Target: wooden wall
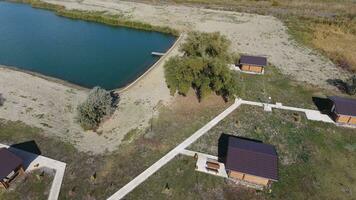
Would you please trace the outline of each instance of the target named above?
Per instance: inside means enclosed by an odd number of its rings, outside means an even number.
[[[252,183],[260,185],[267,186],[269,182],[269,179],[268,179],[261,177],[256,176],[243,173],[235,171],[231,171],[231,169],[228,174],[230,178],[241,180],[243,180]]]
[[[249,71],[258,73],[262,73],[263,69],[264,68],[260,66],[248,65],[242,65],[241,70],[245,71]]]
[[[336,122],[341,123],[347,124],[351,124],[356,125],[356,117],[347,116],[343,115],[337,115]]]

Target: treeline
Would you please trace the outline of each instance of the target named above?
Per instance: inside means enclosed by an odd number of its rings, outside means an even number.
[[[37,8],[45,9],[53,11],[59,16],[61,16],[73,19],[78,19],[92,22],[101,23],[112,26],[119,26],[137,29],[148,31],[155,31],[167,34],[171,34],[176,36],[180,35],[178,31],[169,27],[163,26],[156,26],[141,22],[128,19],[126,17],[118,15],[110,15],[103,12],[86,11],[76,10],[68,10],[63,6],[53,4],[45,2],[38,0],[13,0],[13,2],[27,3],[31,5],[32,7]]]
[[[213,92],[225,98],[226,100],[233,99],[239,90],[237,78],[229,68],[229,64],[233,62],[233,56],[228,51],[230,43],[226,38],[219,33],[207,33],[193,32],[188,35],[186,43],[181,46],[180,50],[183,54],[183,56],[176,56],[167,61],[165,65],[165,72],[166,82],[173,96],[177,91],[179,94],[186,95],[191,87],[194,89],[199,99],[201,100],[208,95]]]

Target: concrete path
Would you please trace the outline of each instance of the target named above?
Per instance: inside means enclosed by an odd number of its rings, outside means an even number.
[[[293,107],[287,106],[283,106],[282,103],[271,104],[267,103],[256,102],[250,101],[242,100],[242,104],[251,105],[256,106],[263,107],[265,111],[272,111],[273,108],[278,109],[280,109],[292,111],[301,112],[305,113],[308,120],[319,121],[325,122],[328,123],[335,123],[328,115],[324,114],[317,110],[307,109]]]
[[[159,160],[148,168],[146,170],[136,177],[130,182],[123,187],[113,195],[107,199],[109,200],[117,200],[121,199],[130,192],[143,182],[171,160],[180,153],[191,144],[195,142],[199,138],[212,128],[232,112],[241,105],[241,99],[236,99],[233,105],[232,105],[223,112],[216,117],[184,141],[169,152]]]
[[[61,186],[65,170],[66,164],[62,162],[38,155],[25,151],[12,147],[2,144],[0,144],[0,148],[7,148],[12,152],[23,159],[24,162],[25,172],[29,172],[38,169],[43,168],[47,168],[55,170],[55,175],[53,180],[48,198],[48,200],[57,200],[59,196]]]
[[[196,168],[195,170],[201,172],[217,176],[219,176],[224,178],[228,178],[225,167],[225,164],[220,162],[218,162],[218,157],[216,156],[211,155],[194,151],[183,149],[180,154],[193,157],[196,155],[197,155],[197,159]],[[215,160],[220,166],[220,168],[217,173],[206,169],[206,164],[208,159],[213,160]]]

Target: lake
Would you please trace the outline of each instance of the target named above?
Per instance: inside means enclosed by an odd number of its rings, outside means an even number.
[[[122,87],[133,81],[141,75],[160,58],[151,55],[151,52],[165,52],[172,46],[176,39],[174,36],[155,32],[144,31],[121,27],[113,27],[101,24],[78,20],[74,20],[58,16],[53,12],[45,10],[32,8],[30,5],[5,2],[0,1],[0,65],[13,66],[17,68],[35,72],[67,81],[84,87],[91,88],[95,86],[100,86],[106,89],[113,89]]]

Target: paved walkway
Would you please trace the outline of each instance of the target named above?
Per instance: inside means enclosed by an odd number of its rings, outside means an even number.
[[[228,178],[225,167],[225,164],[223,163],[218,162],[218,157],[216,156],[211,155],[203,153],[192,151],[184,149],[185,150],[182,150],[181,154],[194,157],[197,153],[198,157],[197,158],[196,169],[194,170],[201,172],[213,175],[218,176],[225,178]],[[219,163],[220,167],[218,171],[218,172],[211,171],[206,169],[206,164],[208,160],[213,160]]]
[[[12,152],[23,159],[25,168],[26,168],[25,172],[29,172],[38,169],[43,168],[47,168],[55,170],[55,176],[53,180],[48,198],[48,200],[57,200],[59,195],[62,182],[66,165],[65,163],[55,160],[42,156],[38,155],[25,151],[2,144],[0,144],[0,148],[7,148]]]
[[[236,99],[233,105],[232,105],[223,112],[216,117],[184,141],[169,152],[159,160],[148,168],[146,170],[136,177],[130,182],[123,187],[113,195],[107,199],[109,200],[117,200],[121,199],[130,192],[143,182],[162,167],[179,154],[186,148],[193,143],[199,138],[212,128],[237,108],[241,105],[241,99]]]
[[[264,107],[264,110],[267,111],[272,111],[273,108],[278,109],[288,110],[292,111],[301,112],[305,113],[308,120],[319,121],[320,121],[328,123],[335,123],[328,115],[324,114],[317,110],[307,109],[293,107],[287,106],[283,106],[282,103],[271,104],[265,103],[257,102],[242,100],[242,104],[251,105],[255,106]]]

